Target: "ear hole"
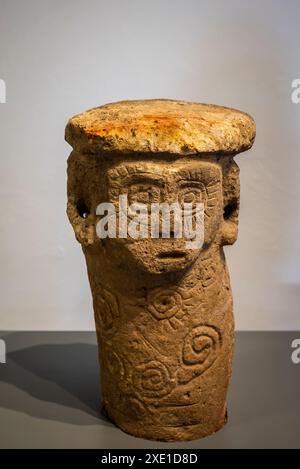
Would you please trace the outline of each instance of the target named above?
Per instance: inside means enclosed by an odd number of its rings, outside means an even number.
[[[83,199],[79,199],[76,205],[77,210],[80,216],[81,217],[85,219],[86,218],[87,218],[90,213],[90,212],[86,204]]]
[[[233,214],[234,216],[238,208],[238,204],[237,201],[231,201],[224,207],[223,216],[226,221],[232,217]]]

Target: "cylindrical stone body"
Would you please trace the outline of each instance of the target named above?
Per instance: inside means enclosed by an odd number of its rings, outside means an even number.
[[[144,438],[166,441],[188,440],[203,437],[220,429],[227,420],[226,395],[231,372],[234,332],[231,288],[222,245],[231,244],[236,240],[239,203],[239,170],[232,156],[252,146],[255,133],[254,121],[247,114],[221,107],[163,100],[115,103],[95,109],[69,120],[65,136],[74,148],[68,162],[68,215],[84,253],[92,292],[100,361],[102,392],[102,408],[108,418],[126,432]],[[97,228],[100,218],[99,204],[106,202],[116,208],[116,223],[121,219],[120,196],[126,196],[127,204],[142,203],[148,207],[156,203],[178,204],[183,207],[185,203],[202,203],[204,208],[204,241],[199,247],[189,248],[185,237],[152,238],[150,228],[151,216],[147,217],[147,237],[135,239],[129,229],[127,236],[101,238]],[[134,214],[128,210],[126,223],[133,222]]]

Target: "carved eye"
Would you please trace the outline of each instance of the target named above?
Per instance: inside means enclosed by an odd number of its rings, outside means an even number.
[[[149,190],[149,192],[146,190],[140,190],[135,194],[134,201],[140,203],[148,204],[150,202],[151,194]]]
[[[203,202],[204,204],[204,193],[202,188],[200,187],[187,187],[183,189],[182,189],[179,194],[179,202],[182,204],[186,203],[187,204],[194,204]]]
[[[149,185],[144,185],[139,184],[135,185],[131,185],[128,196],[130,204],[135,203],[150,204],[155,202],[159,202],[160,196],[160,191],[158,187]]]

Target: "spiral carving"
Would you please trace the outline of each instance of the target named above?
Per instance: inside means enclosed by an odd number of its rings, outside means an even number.
[[[98,318],[100,325],[101,331],[104,333],[114,333],[119,317],[119,307],[117,299],[112,293],[104,288],[102,287],[98,290],[95,302],[97,307],[95,308],[96,314],[96,321]]]
[[[184,340],[182,351],[182,359],[183,367],[178,372],[178,379],[181,384],[183,384],[198,376],[204,372],[213,364],[217,357],[221,344],[221,336],[219,331],[214,327],[206,325],[198,325],[191,330],[187,335]]]
[[[158,399],[163,397],[170,393],[172,388],[175,383],[171,380],[169,371],[166,365],[159,361],[155,360],[150,361],[137,366],[134,370],[133,375],[133,384],[135,389],[137,393],[141,399]]]
[[[176,315],[180,311],[182,304],[182,297],[179,292],[171,288],[166,289],[156,289],[150,292],[149,297],[149,310],[154,317],[158,319],[168,319]]]
[[[155,319],[159,320],[165,320],[173,330],[182,326],[182,320],[186,314],[195,303],[195,299],[190,290],[184,291],[176,287],[172,288],[168,287],[168,288],[159,287],[152,290],[148,293],[148,310]]]

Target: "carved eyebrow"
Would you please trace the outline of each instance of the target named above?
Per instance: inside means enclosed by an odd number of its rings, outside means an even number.
[[[181,180],[195,180],[195,181],[203,178],[204,176],[205,178],[205,173],[204,171],[200,169],[191,171],[182,169],[184,170],[179,171],[178,174],[178,178]]]
[[[152,173],[142,172],[144,173],[136,173],[128,176],[124,178],[123,183],[127,185],[137,183],[153,184],[158,186],[162,186],[164,185],[164,181],[159,175],[158,177]]]
[[[187,185],[194,186],[203,186],[204,182],[200,181],[201,180],[191,179],[181,179],[178,181],[179,185],[184,186],[189,186]]]
[[[220,176],[211,172],[212,171],[208,171],[201,169],[202,170],[194,171],[183,171],[178,175],[177,182],[181,185],[190,183],[196,185],[197,183],[200,184],[208,185],[212,183],[213,182],[220,182]]]

